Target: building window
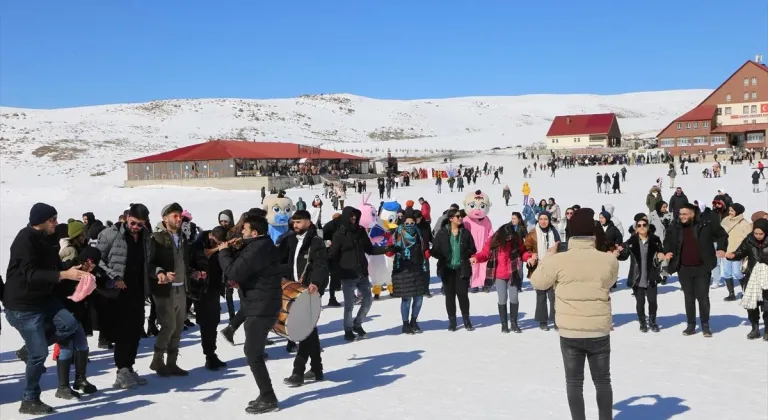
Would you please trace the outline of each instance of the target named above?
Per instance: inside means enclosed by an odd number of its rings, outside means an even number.
[[[749,78],[744,78],[744,86],[749,86]]]
[[[751,83],[753,86],[757,85],[757,79],[756,77],[752,77],[751,82]]]
[[[699,129],[698,128],[699,123],[698,122],[694,122],[693,124],[693,128],[695,129]]]
[[[725,110],[725,115],[730,115],[732,114],[732,110],[731,107],[726,107]]]
[[[764,141],[764,133],[759,132],[757,133],[747,133],[746,138],[747,143],[763,143]]]
[[[691,129],[691,123],[686,123],[686,130]]]
[[[703,128],[707,128],[709,127],[709,123],[708,121],[704,121],[703,124]]]
[[[677,129],[679,132],[682,128],[682,123],[677,123]]]
[[[726,102],[731,102],[731,95],[729,92],[726,96]]]
[[[711,137],[711,145],[722,145],[726,143],[726,140],[724,135],[715,135]]]
[[[689,146],[691,145],[690,138],[686,137],[681,137],[677,138],[677,145],[680,146]]]
[[[754,114],[757,113],[757,105],[751,105],[750,109],[750,113]]]
[[[708,140],[707,137],[694,137],[694,145],[706,145],[708,144]]]
[[[757,93],[758,92],[755,91],[751,92],[751,99],[753,99],[753,100],[757,99]]]
[[[745,114],[748,114],[749,112],[749,106],[745,105],[744,107],[743,105],[743,112],[741,113]]]
[[[752,121],[752,124],[756,124],[757,122],[754,118]]]
[[[744,100],[748,100],[749,98],[749,92],[745,92],[743,98]]]
[[[673,138],[666,138],[660,140],[660,147],[674,147],[675,145],[675,139]]]
[[[718,107],[716,110],[716,115],[722,115],[722,108]]]

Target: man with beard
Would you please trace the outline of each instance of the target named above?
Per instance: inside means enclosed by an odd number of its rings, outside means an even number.
[[[708,219],[695,219],[695,206],[691,204],[684,204],[680,210],[679,219],[671,223],[665,235],[664,242],[665,260],[669,261],[668,274],[679,272],[679,280],[684,293],[687,327],[683,332],[685,336],[696,334],[696,303],[698,300],[702,332],[705,337],[711,337],[712,333],[709,325],[710,311],[709,291],[711,271],[717,266],[717,258],[724,258],[728,243],[728,235],[722,227]]]
[[[151,250],[151,233],[148,226],[149,210],[142,204],[132,204],[127,213],[125,223],[118,223],[100,233],[96,245],[102,255],[99,266],[105,270],[115,288],[119,290],[114,306],[115,333],[114,359],[117,370],[117,375],[114,387],[122,389],[132,388],[138,385],[146,385],[147,381],[136,373],[133,367],[135,363],[141,336],[143,332],[145,297],[149,290],[149,272],[148,268]]]
[[[278,403],[265,362],[265,347],[268,334],[277,320],[282,304],[282,294],[281,279],[286,267],[280,264],[281,259],[279,251],[268,234],[268,223],[265,217],[250,215],[244,220],[242,232],[242,249],[236,257],[230,248],[230,241],[219,245],[219,261],[225,278],[240,290],[241,302],[241,309],[246,317],[244,325],[246,338],[244,348],[247,361],[259,389],[259,397],[248,404],[246,412],[252,414],[258,414],[276,411],[279,409]]]
[[[211,371],[215,371],[228,366],[219,359],[216,353],[217,348],[216,344],[217,328],[221,320],[220,301],[220,296],[224,294],[224,284],[221,269],[218,258],[218,246],[226,241],[227,230],[223,227],[217,226],[212,230],[201,233],[198,238],[190,247],[192,257],[190,263],[194,273],[200,273],[190,281],[188,294],[190,301],[194,303],[197,323],[200,327],[201,343],[206,358],[205,367]]]
[[[158,322],[161,328],[155,343],[154,355],[149,368],[161,376],[187,376],[188,372],[180,368],[177,364],[180,340],[186,318],[186,284],[187,276],[192,274],[189,265],[189,245],[181,230],[183,208],[177,203],[171,203],[163,208],[161,230],[153,233],[153,249],[150,267],[155,269],[150,287],[155,302]],[[163,359],[167,352],[167,361]]]
[[[282,240],[280,248],[284,264],[288,265],[291,280],[299,282],[309,289],[310,294],[318,294],[322,295],[328,284],[329,274],[326,248],[323,239],[317,235],[317,230],[310,220],[311,216],[306,210],[298,210],[291,217],[293,232]],[[318,381],[323,380],[323,372],[320,343],[317,328],[314,328],[310,335],[300,343],[294,362],[293,374],[284,380],[285,384],[292,387],[302,386],[305,380],[311,380]],[[305,369],[308,359],[311,363],[310,371],[305,373]]]

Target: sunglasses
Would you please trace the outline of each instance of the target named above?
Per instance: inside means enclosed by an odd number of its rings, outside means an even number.
[[[646,228],[649,226],[645,223],[638,223],[636,226],[639,228],[644,227],[642,228]]]
[[[573,212],[566,212],[566,214],[565,212],[566,216],[570,216],[574,214]]]
[[[130,222],[128,223],[130,227],[142,227],[144,226],[144,222]]]

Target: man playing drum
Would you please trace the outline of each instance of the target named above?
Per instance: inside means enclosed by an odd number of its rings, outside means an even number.
[[[317,229],[311,221],[311,214],[305,210],[298,210],[292,215],[293,232],[281,241],[280,248],[283,263],[289,267],[290,280],[298,282],[309,290],[309,293],[322,295],[328,284],[329,274],[327,253],[325,243],[322,238],[318,236]],[[285,379],[284,383],[292,387],[297,387],[303,385],[305,380],[318,381],[323,380],[323,368],[322,364],[320,342],[316,325],[317,320],[307,316],[306,327],[312,327],[312,331],[307,338],[300,342],[291,376]],[[305,368],[309,358],[310,364],[310,370],[305,373]],[[320,302],[319,298],[309,302],[316,302],[319,308]]]

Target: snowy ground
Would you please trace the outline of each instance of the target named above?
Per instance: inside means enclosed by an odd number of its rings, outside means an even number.
[[[471,295],[472,318],[478,330],[447,333],[444,304],[437,279],[433,279],[434,298],[425,301],[420,319],[424,335],[400,336],[399,300],[386,298],[374,303],[366,327],[371,339],[349,344],[343,342],[340,307],[323,311],[320,328],[327,382],[291,389],[281,383],[291,372],[292,356],[285,352],[282,341],[267,350],[271,358],[268,365],[283,410],[268,417],[276,419],[317,418],[393,419],[562,419],[569,418],[557,333],[539,331],[532,320],[536,296],[527,284],[521,300],[523,334],[500,335],[495,293]],[[660,288],[659,309],[660,334],[638,332],[633,298],[623,285],[613,296],[612,373],[616,419],[650,420],[677,419],[768,419],[768,359],[763,341],[746,341],[746,314],[738,303],[723,302],[724,288],[711,291],[713,339],[681,336],[684,325],[683,297],[676,280]],[[75,419],[118,416],[124,419],[171,418],[245,418],[244,407],[257,391],[242,352],[243,333],[238,332],[235,348],[220,340],[219,354],[231,367],[219,373],[205,371],[197,329],[184,336],[180,365],[191,370],[189,378],[166,379],[148,375],[149,385],[132,391],[110,390],[114,375],[111,353],[94,350],[89,377],[103,391],[73,403],[54,399],[55,371],[50,368],[43,378],[43,399],[59,411],[48,418]],[[0,270],[7,265],[8,249],[16,231],[25,224],[30,204],[42,200],[57,206],[62,221],[92,210],[101,220],[114,219],[131,201],[148,204],[154,221],[161,206],[174,199],[192,212],[198,225],[210,226],[222,208],[232,208],[236,214],[258,204],[258,193],[170,188],[122,189],[119,177],[83,178],[60,188],[55,178],[33,183],[5,172],[2,186],[0,251]],[[645,210],[645,196],[654,179],[666,172],[662,165],[630,168],[622,196],[597,195],[594,186],[595,167],[559,171],[557,180],[540,171],[530,181],[533,198],[555,197],[563,208],[575,203],[595,208],[611,202],[626,229],[635,213]],[[691,165],[690,175],[677,177],[689,198],[710,202],[718,188],[726,188],[736,201],[746,205],[747,213],[766,208],[766,194],[752,194],[747,166],[728,167],[728,174],[719,180],[702,180],[699,165]],[[0,342],[0,419],[24,418],[16,412],[22,389],[24,366],[12,354],[22,343],[17,333],[5,323]],[[415,181],[411,187],[395,191],[400,201],[427,197],[436,214],[451,203],[462,201],[461,193],[436,194],[432,181]],[[520,162],[512,156],[486,157],[492,164],[503,164],[515,202],[521,202]],[[477,187],[488,190],[495,201],[490,213],[496,227],[509,219],[510,212],[521,206],[505,208],[501,199],[501,185],[490,186],[490,179],[480,179]],[[142,341],[137,369],[148,374],[152,339]],[[596,418],[594,389],[587,374],[585,394],[589,418]],[[316,191],[296,190],[288,194],[309,201]],[[481,164],[486,158],[477,157],[463,164]],[[358,196],[350,194],[348,202],[355,205]],[[622,263],[621,278],[626,275],[627,265]]]

